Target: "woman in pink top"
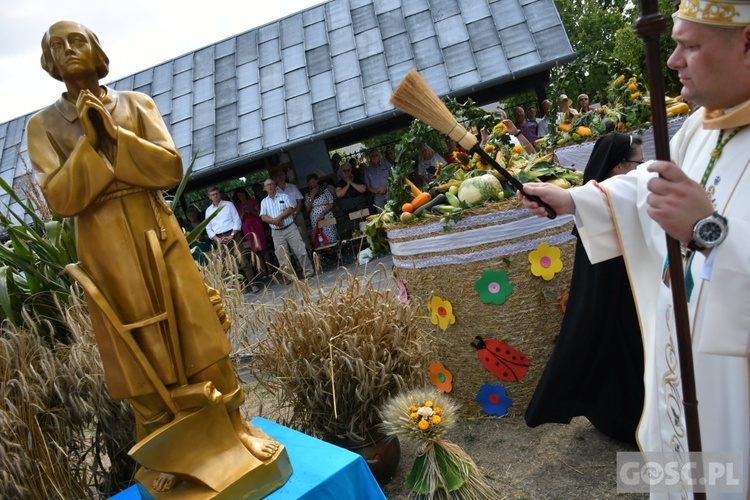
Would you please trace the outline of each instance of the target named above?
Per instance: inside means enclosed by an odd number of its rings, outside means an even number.
[[[259,214],[260,208],[259,200],[250,197],[245,188],[237,188],[234,192],[234,202],[238,212],[242,221],[242,229],[245,239],[249,244],[252,252],[257,255],[261,272],[264,278],[268,278],[270,275],[269,269],[270,259],[264,226]]]

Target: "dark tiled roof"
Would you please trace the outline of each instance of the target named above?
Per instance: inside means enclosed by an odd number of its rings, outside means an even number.
[[[289,149],[296,144],[328,139],[364,124],[397,115],[388,98],[409,70],[416,67],[438,94],[464,95],[542,72],[575,57],[552,0],[333,0],[176,58],[109,84],[118,90],[138,90],[153,96],[169,127],[185,161],[197,153],[194,175],[195,179]],[[24,131],[29,115],[0,125],[0,177],[11,183],[24,171],[15,147],[26,150]]]

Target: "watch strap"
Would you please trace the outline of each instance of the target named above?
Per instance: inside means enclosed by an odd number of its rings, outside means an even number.
[[[702,246],[695,241],[695,239],[693,239],[687,243],[687,247],[692,251],[700,252],[701,251],[705,250],[705,247]]]

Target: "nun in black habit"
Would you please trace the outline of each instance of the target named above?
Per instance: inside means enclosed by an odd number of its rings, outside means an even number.
[[[525,414],[526,425],[533,427],[546,423],[569,423],[574,416],[584,416],[601,432],[618,440],[634,443],[636,429],[642,412],[644,392],[643,381],[644,366],[642,340],[637,314],[623,258],[619,257],[592,265],[580,240],[577,243],[568,301],[558,340]],[[638,138],[619,133],[611,133],[597,140],[584,172],[584,181],[602,181],[612,176],[627,173],[643,161],[642,141]],[[573,235],[579,236],[574,228]]]

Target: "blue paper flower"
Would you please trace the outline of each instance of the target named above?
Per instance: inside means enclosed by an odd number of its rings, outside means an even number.
[[[509,282],[507,274],[503,271],[497,271],[487,270],[482,273],[481,278],[475,284],[475,290],[479,293],[480,299],[483,303],[503,304],[510,293],[512,293],[513,287]]]
[[[512,404],[512,402],[503,386],[484,383],[476,397],[478,402],[482,405],[485,412],[490,415],[503,416],[507,414],[509,408]]]

